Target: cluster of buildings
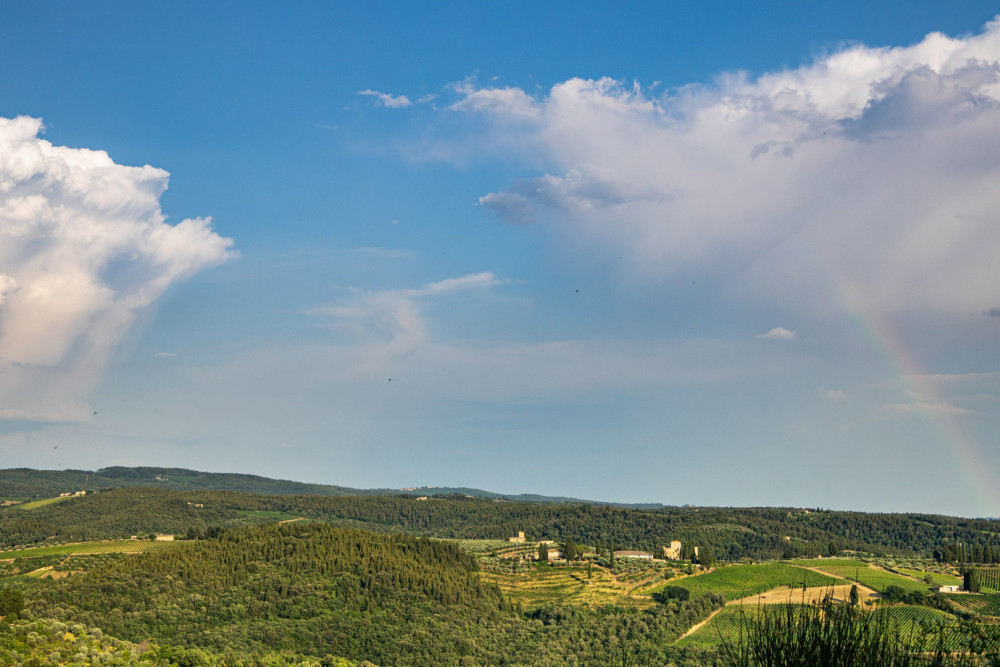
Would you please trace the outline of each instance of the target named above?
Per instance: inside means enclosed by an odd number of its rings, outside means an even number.
[[[681,560],[682,542],[679,540],[672,540],[669,546],[662,546],[661,558],[665,560]],[[624,550],[614,551],[615,558],[632,558],[652,560],[656,557],[651,553],[639,551]],[[518,535],[509,537],[508,541],[512,543],[525,543],[526,539],[524,531],[518,531]],[[548,558],[550,561],[562,558],[562,553],[554,549],[549,549],[548,554]],[[538,540],[538,544],[552,545],[554,541],[546,539]],[[694,552],[697,557],[698,549],[699,548],[695,547]]]

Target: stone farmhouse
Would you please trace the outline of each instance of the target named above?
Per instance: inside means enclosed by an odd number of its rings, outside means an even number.
[[[669,547],[665,546],[662,547],[662,558],[669,560],[681,560],[681,554],[682,542],[679,540],[672,540]]]

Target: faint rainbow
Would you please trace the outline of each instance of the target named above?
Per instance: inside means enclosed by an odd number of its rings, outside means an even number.
[[[990,465],[983,459],[980,448],[968,435],[959,421],[961,410],[951,407],[940,393],[927,372],[920,367],[908,346],[882,312],[873,306],[860,287],[846,278],[833,281],[841,288],[837,291],[858,326],[882,355],[908,394],[914,411],[927,421],[940,438],[947,452],[953,457],[957,473],[968,482],[976,499],[990,516],[1000,516],[1000,484]]]

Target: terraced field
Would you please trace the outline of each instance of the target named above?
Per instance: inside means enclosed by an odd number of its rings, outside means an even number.
[[[827,575],[781,563],[767,563],[751,565],[733,565],[720,568],[708,573],[674,580],[652,589],[650,592],[658,591],[668,585],[674,585],[689,589],[692,599],[709,592],[721,594],[728,600],[734,600],[754,595],[780,587],[824,587],[844,583],[841,579]]]
[[[451,541],[457,542],[460,548],[468,553],[478,556],[489,554],[528,553],[533,554],[537,554],[537,544],[527,545],[523,543],[511,542],[507,540],[483,539],[460,539]]]
[[[526,573],[504,574],[493,572],[482,572],[483,579],[497,584],[505,595],[509,595],[514,603],[520,602],[526,610],[551,603],[597,606],[609,604],[645,608],[655,604],[650,597],[632,595],[628,586],[620,582],[604,569],[597,567],[592,567],[592,577],[588,579],[586,566],[562,567],[531,567]]]

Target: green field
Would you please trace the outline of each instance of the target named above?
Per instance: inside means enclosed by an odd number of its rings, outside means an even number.
[[[95,542],[39,547],[0,552],[0,586],[31,578],[40,578],[51,573],[73,573],[90,570],[97,565],[108,562],[116,558],[124,558],[129,555],[173,548],[183,542],[124,540],[117,541]]]
[[[69,500],[75,496],[67,496],[65,497],[57,497],[44,499],[28,502],[13,506],[13,508],[20,510],[30,510],[56,503]]]
[[[752,607],[732,605],[726,607],[693,634],[679,641],[678,646],[716,647],[724,643],[736,644],[740,641],[741,633],[745,635],[747,625],[755,619],[762,611],[763,607]],[[912,646],[927,646],[924,635],[927,631],[950,626],[956,623],[955,617],[945,612],[925,606],[903,605],[896,605],[877,609],[869,613],[879,615],[888,622],[899,627],[903,640]],[[945,646],[950,649],[962,648],[963,644],[963,635],[955,633],[948,633]],[[768,605],[766,613],[782,613],[788,608],[784,605]],[[797,609],[799,605],[792,605]]]
[[[963,582],[961,578],[954,575],[922,571],[904,568],[898,568],[899,571],[909,576],[922,580],[929,574],[933,582],[933,586],[938,587],[948,585],[956,585],[961,586]]]
[[[913,591],[928,592],[931,588],[928,584],[913,580],[907,577],[889,572],[860,561],[845,559],[808,559],[788,562],[821,570],[835,576],[855,581],[882,593],[889,585],[895,585],[907,592]]]
[[[746,633],[745,627],[747,622],[756,617],[759,612],[759,607],[732,605],[723,608],[707,623],[689,636],[677,641],[677,646],[695,646],[704,648],[717,647],[724,643],[736,644],[740,641],[740,637]]]
[[[683,587],[690,591],[692,599],[709,592],[721,594],[728,600],[734,600],[758,594],[781,586],[796,587],[818,587],[835,585],[845,583],[834,577],[807,570],[782,563],[766,563],[762,564],[726,566],[705,574],[675,579],[649,591],[653,592],[661,590],[668,585]]]
[[[30,548],[0,552],[0,560],[9,559],[36,558],[57,555],[76,555],[110,553],[141,553],[171,548],[181,543],[169,541],[125,540],[82,543]]]
[[[303,518],[301,516],[280,511],[264,511],[238,510],[235,513],[248,517],[264,521],[289,521]]]
[[[928,623],[939,622],[949,623],[955,621],[955,616],[946,612],[933,608],[925,606],[903,604],[899,605],[880,606],[874,613],[883,615],[899,623]]]
[[[895,605],[878,609],[872,613],[883,615],[899,626],[902,631],[904,639],[912,646],[931,650],[937,647],[938,638],[926,636],[928,632],[945,630],[943,647],[949,650],[961,650],[968,647],[970,637],[958,631],[958,624],[955,617],[945,612],[924,606],[902,605]],[[999,636],[1000,627],[984,625],[980,627],[986,637],[990,637],[994,642]]]
[[[806,567],[820,568],[826,570],[830,567],[839,568],[849,567],[852,568],[863,568],[868,566],[868,564],[859,560],[846,558],[807,558],[786,561],[790,564]]]
[[[1000,591],[1000,568],[994,567],[979,567],[975,568],[982,591],[992,593]]]
[[[957,594],[944,594],[944,597],[961,609],[970,613],[983,616],[1000,617],[1000,594],[977,594],[959,593]]]
[[[451,541],[457,542],[459,547],[464,551],[473,555],[480,556],[493,553],[498,553],[519,552],[532,555],[537,553],[537,545],[533,543],[527,544],[523,543],[511,542],[507,540],[485,539],[460,539]]]

